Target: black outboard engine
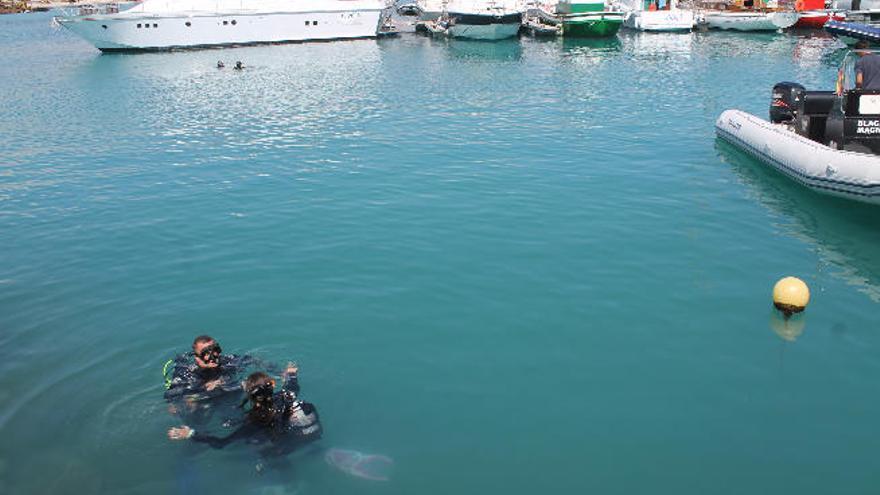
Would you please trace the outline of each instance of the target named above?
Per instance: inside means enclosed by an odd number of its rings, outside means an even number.
[[[772,99],[769,114],[771,123],[786,123],[794,121],[797,117],[797,110],[803,97],[805,90],[804,86],[793,82],[780,82],[775,85],[772,90]]]

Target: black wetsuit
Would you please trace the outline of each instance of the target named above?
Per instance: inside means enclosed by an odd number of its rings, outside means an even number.
[[[177,413],[185,423],[197,426],[207,425],[217,410],[225,412],[223,418],[235,417],[239,414],[236,408],[242,390],[241,383],[248,368],[265,367],[265,363],[249,355],[220,355],[220,365],[216,368],[201,368],[195,363],[193,352],[187,352],[176,357],[168,366],[174,365],[172,369],[166,369],[166,386],[165,399],[176,407]],[[210,391],[206,389],[205,384],[218,378],[222,382]]]
[[[202,398],[216,396],[235,391],[241,391],[241,381],[243,372],[250,367],[265,366],[262,362],[248,355],[221,355],[219,366],[215,368],[200,368],[195,362],[193,352],[187,352],[176,357],[173,361],[173,369],[168,372],[165,396],[166,400],[172,401],[188,395],[196,395]],[[211,391],[206,391],[205,384],[216,379],[222,379],[221,385]]]
[[[317,410],[313,404],[299,400],[296,395],[300,389],[296,376],[288,376],[282,390],[273,394],[267,414],[261,414],[261,410],[253,409],[247,414],[242,425],[225,437],[218,437],[198,432],[194,433],[191,439],[196,442],[205,443],[214,448],[221,449],[235,441],[244,441],[254,444],[270,444],[271,454],[284,454],[301,445],[319,439],[323,433]]]

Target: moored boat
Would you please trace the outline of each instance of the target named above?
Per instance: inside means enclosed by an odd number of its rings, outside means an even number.
[[[678,8],[677,0],[664,0],[661,6],[659,0],[623,0],[622,5],[626,13],[624,20],[624,27],[644,31],[666,32],[683,31],[689,31],[695,26],[695,15],[693,10]]]
[[[830,21],[844,21],[846,17],[844,12],[828,9],[823,9],[819,10],[813,10],[803,11],[799,13],[800,17],[793,27],[801,29],[822,29],[825,24]]]
[[[725,110],[715,123],[718,136],[796,181],[818,192],[880,205],[880,90],[854,88],[854,68],[856,55],[851,53],[845,59],[838,74],[838,89],[834,91],[808,91],[801,85],[794,83],[780,83],[774,86],[769,121],[739,110]]]
[[[711,11],[703,13],[703,19],[710,28],[725,30],[748,31],[775,31],[788,28],[794,25],[800,16],[795,12],[756,11],[744,10],[742,11]]]
[[[125,11],[109,10],[92,7],[76,14],[56,17],[56,22],[90,42],[103,51],[159,50],[200,47],[376,37],[383,18],[385,6],[380,0],[146,0]]]
[[[874,26],[866,24],[847,22],[829,21],[824,25],[824,30],[832,34],[845,43],[851,45],[855,44],[860,40],[866,40],[873,43],[880,43],[880,26]]]
[[[842,21],[845,19],[844,11],[840,9],[832,9],[826,8],[826,0],[798,0],[795,4],[795,9],[799,16],[798,20],[793,27],[801,29],[821,29],[828,20]]]
[[[562,0],[557,5],[557,14],[562,25],[562,35],[569,37],[607,37],[616,35],[623,22],[624,13],[611,9],[606,5],[605,0]]]
[[[445,16],[448,24],[447,31],[450,36],[478,40],[497,40],[513,37],[517,35],[522,24],[522,13],[513,1],[495,0],[452,0],[447,3]]]

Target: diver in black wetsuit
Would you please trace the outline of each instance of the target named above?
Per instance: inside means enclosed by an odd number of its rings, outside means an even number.
[[[168,430],[168,437],[173,440],[189,439],[220,449],[236,441],[244,440],[250,443],[269,444],[270,449],[263,452],[282,455],[303,444],[319,439],[323,433],[316,408],[313,404],[299,400],[297,396],[299,389],[296,366],[290,364],[283,374],[284,383],[280,392],[274,392],[275,380],[265,373],[257,372],[250,375],[244,385],[251,407],[246,416],[242,425],[226,437],[218,437],[199,432],[186,425]]]
[[[263,364],[249,355],[240,356],[223,354],[220,346],[214,338],[202,334],[193,341],[192,352],[182,354],[166,362],[163,372],[166,387],[165,398],[170,404],[169,410],[173,413],[180,413],[189,422],[200,424],[206,422],[208,418],[198,418],[198,411],[207,407],[218,399],[232,393],[238,393],[241,389],[240,375],[248,368]]]

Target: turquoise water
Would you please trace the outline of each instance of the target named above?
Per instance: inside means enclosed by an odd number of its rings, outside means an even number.
[[[801,35],[734,34],[644,35],[625,32],[607,41],[441,42],[406,34],[397,39],[110,56],[49,25],[49,15],[0,16],[0,436],[0,492],[7,493],[588,493],[861,494],[876,491],[880,368],[880,210],[810,193],[715,140],[712,124],[721,111],[732,106],[765,116],[771,85],[794,79],[814,88],[831,88],[840,54],[832,40]],[[325,464],[320,452],[295,453],[288,465],[256,470],[257,456],[245,445],[217,452],[167,440],[165,430],[178,423],[162,400],[161,364],[204,331],[216,336],[227,350],[300,363],[304,397],[318,405],[327,432],[320,445],[386,455],[396,460],[389,482],[353,478]],[[773,318],[768,294],[778,277],[801,276],[813,289],[808,313],[785,328]],[[242,73],[213,68],[218,59],[248,65]]]

